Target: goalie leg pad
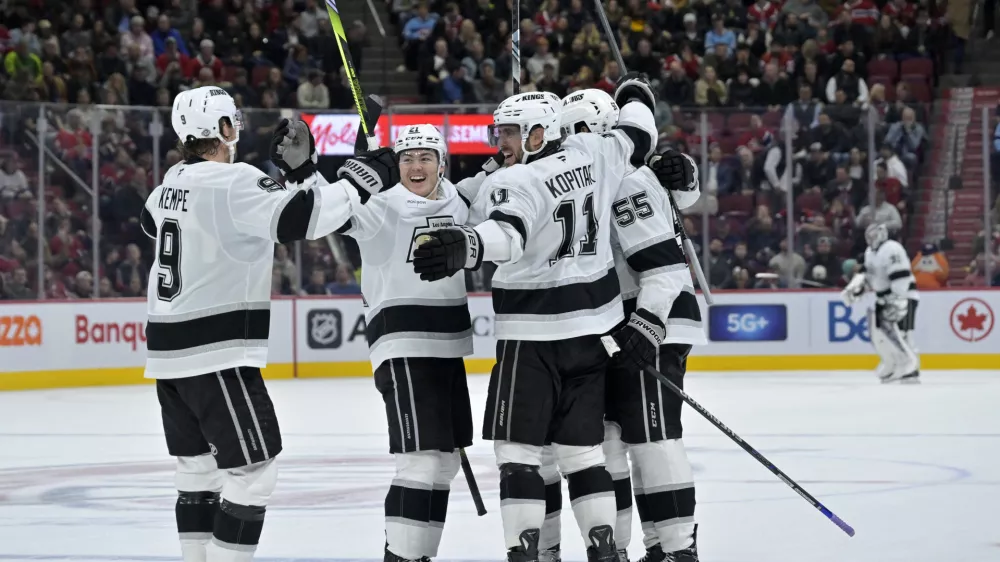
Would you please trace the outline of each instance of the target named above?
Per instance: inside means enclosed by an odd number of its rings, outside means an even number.
[[[613,483],[617,513],[615,529],[615,541],[619,549],[626,549],[630,543],[632,519],[632,487],[627,456],[627,446],[621,439],[621,428],[614,422],[605,422],[605,439],[603,445],[604,452],[606,459],[606,468],[612,479]]]
[[[599,527],[615,528],[617,512],[613,482],[604,465],[605,460],[602,446],[574,446],[554,444],[553,449],[562,474],[566,475],[572,508],[585,544],[590,544],[590,531]]]
[[[643,523],[646,547],[652,546],[648,542],[652,534],[665,552],[673,552],[687,548],[693,544],[695,524],[695,492],[692,469],[681,438],[647,443],[631,445],[629,449],[633,466],[640,475],[640,480],[636,485],[636,501]],[[646,534],[648,525],[655,532]]]
[[[460,456],[458,450],[449,453],[439,452],[440,461],[439,469],[435,478],[431,495],[427,556],[432,558],[437,556],[444,525],[446,520],[451,484],[456,477],[460,468]]]
[[[545,519],[545,483],[539,471],[541,463],[542,447],[506,441],[494,441],[494,447],[500,472],[500,487],[501,513],[506,549],[521,546],[520,535],[527,531],[538,535]]]
[[[222,473],[218,469],[215,459],[210,453],[192,457],[177,457],[175,480],[178,496],[175,507],[175,518],[184,562],[206,562],[206,547],[211,540],[219,504],[219,498],[222,487]]]
[[[550,445],[543,448],[542,459],[542,464],[539,471],[545,485],[545,520],[541,529],[538,545],[540,551],[560,547],[561,537],[562,483],[553,449]]]
[[[278,470],[275,458],[266,461],[223,471],[223,486],[220,506],[216,516],[212,540],[207,549],[207,562],[248,562],[252,559],[258,543],[263,526],[268,501],[275,488]]]

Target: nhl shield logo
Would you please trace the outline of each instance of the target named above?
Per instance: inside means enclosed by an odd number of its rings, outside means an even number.
[[[331,309],[313,309],[307,315],[307,343],[310,348],[317,349],[332,349],[339,348],[342,343],[342,315],[339,310]]]
[[[508,202],[510,197],[506,188],[498,188],[493,191],[490,196],[490,199],[493,206],[498,206]]]

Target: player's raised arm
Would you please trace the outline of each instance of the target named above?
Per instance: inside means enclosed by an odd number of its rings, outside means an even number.
[[[276,131],[272,143],[272,158],[284,172],[289,183],[286,188],[250,167],[243,167],[233,180],[233,187],[230,191],[229,204],[237,228],[246,233],[282,243],[305,239],[317,239],[347,227],[365,226],[364,222],[348,222],[359,215],[362,207],[371,195],[399,182],[397,159],[390,148],[381,149],[349,159],[338,171],[339,180],[331,184],[316,171],[315,142],[305,122],[283,120]]]

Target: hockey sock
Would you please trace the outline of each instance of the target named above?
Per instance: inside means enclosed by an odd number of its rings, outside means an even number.
[[[216,514],[212,541],[207,548],[207,562],[248,562],[252,560],[261,534],[266,510],[265,506],[251,506],[236,504],[223,499]]]
[[[631,445],[629,451],[632,456],[633,465],[637,467],[640,477],[636,483],[636,502],[643,524],[646,547],[652,546],[648,541],[647,523],[651,525],[664,552],[673,552],[687,548],[693,544],[694,529],[695,493],[692,470],[681,438],[650,443]]]
[[[385,500],[385,519],[387,550],[399,557],[410,560],[416,560],[428,555],[433,542],[431,530],[432,506],[432,498],[434,494],[434,484],[440,469],[440,453],[436,451],[423,451],[411,453],[395,453],[397,469]],[[435,514],[443,525],[447,502],[447,490],[441,490],[436,499],[445,503],[441,506],[437,506]]]
[[[545,519],[545,485],[537,466],[515,463],[506,463],[500,466],[500,486],[501,514],[504,530],[505,545],[508,549],[523,546],[520,537],[523,531],[534,530],[538,533]]]
[[[620,440],[620,430],[616,424],[605,423],[605,440],[603,444],[603,448],[606,461],[606,470],[612,477],[617,513],[614,536],[618,549],[626,549],[630,543],[632,519],[632,488],[629,470],[626,445]]]
[[[567,478],[570,498],[573,511],[582,535],[586,544],[590,545],[590,531],[596,527],[606,526],[612,530],[616,523],[616,503],[614,495],[614,486],[611,476],[603,466],[592,466],[568,475]]]
[[[440,459],[440,467],[431,490],[428,535],[428,544],[426,548],[426,556],[433,557],[437,556],[439,546],[447,514],[451,483],[457,474],[460,467],[460,459],[458,451],[448,453],[439,453]]]
[[[176,523],[180,541],[183,562],[206,562],[206,546],[212,538],[214,523],[219,504],[219,492],[190,492],[180,491],[178,497],[175,508]]]
[[[559,548],[561,540],[562,485],[560,474],[550,447],[543,449],[542,465],[539,472],[543,479],[545,486],[545,520],[541,528],[540,536],[538,544],[540,551]]]

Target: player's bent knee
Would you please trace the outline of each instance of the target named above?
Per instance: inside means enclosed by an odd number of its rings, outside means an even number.
[[[439,452],[439,466],[434,483],[440,485],[450,484],[456,477],[460,468],[461,461],[458,451],[449,453]]]
[[[437,477],[442,464],[441,453],[437,451],[420,451],[408,453],[394,453],[396,464],[396,480],[418,483],[429,486],[433,485]]]
[[[175,485],[177,490],[181,492],[202,492],[206,491],[219,492],[222,488],[222,473],[218,468],[215,459],[210,453],[193,457],[177,457],[177,464],[175,476]]]
[[[224,503],[236,504],[242,506],[265,506],[274,490],[276,485],[278,468],[275,459],[272,458],[266,461],[242,467],[227,470],[223,472],[223,483],[222,496]]]
[[[557,444],[553,444],[555,454],[560,471],[565,477],[569,475],[594,466],[603,465],[605,460],[603,449],[600,445],[590,446],[574,446]]]
[[[633,463],[638,469],[641,474],[642,481],[645,486],[655,486],[669,483],[684,482],[690,482],[693,478],[691,466],[682,439],[670,439],[653,442],[631,445],[629,450]]]
[[[505,464],[518,464],[529,465],[537,467],[541,466],[542,451],[542,447],[507,441],[494,441],[494,448],[497,461],[497,466],[501,467]]]

